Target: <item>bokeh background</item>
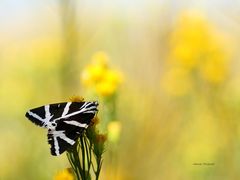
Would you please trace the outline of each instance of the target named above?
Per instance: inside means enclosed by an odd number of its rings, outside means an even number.
[[[114,129],[119,133],[117,146],[106,145],[106,155],[100,179],[119,180],[157,180],[161,179],[176,180],[188,179],[203,180],[229,180],[240,179],[240,126],[239,122],[240,110],[240,62],[239,58],[240,36],[240,5],[239,1],[217,0],[210,1],[184,0],[137,0],[133,1],[121,0],[103,1],[85,0],[52,0],[48,1],[28,0],[23,1],[11,0],[0,0],[0,144],[0,179],[6,180],[15,179],[53,179],[56,173],[69,166],[66,156],[52,157],[50,153],[45,130],[35,126],[24,117],[26,111],[31,108],[50,103],[66,101],[73,95],[83,96],[87,100],[99,100],[102,105],[102,96],[92,96],[91,91],[82,81],[82,73],[91,63],[96,54],[100,52],[107,60],[108,66],[121,72],[121,84],[114,90],[117,95],[116,100],[116,115],[121,126],[121,134],[118,127]],[[110,164],[111,158],[107,152],[112,152],[111,148],[115,148],[116,158],[114,165]],[[104,117],[103,113],[99,112],[100,116]],[[103,86],[108,90],[109,86]]]

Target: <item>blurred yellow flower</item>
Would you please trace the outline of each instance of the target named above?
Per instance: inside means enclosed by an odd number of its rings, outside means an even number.
[[[103,52],[98,52],[92,56],[92,64],[88,65],[83,71],[81,78],[82,82],[85,86],[90,87],[94,89],[98,95],[103,96],[109,96],[115,93],[117,89],[123,80],[122,75],[119,71],[110,69],[108,66],[108,56]]]
[[[201,13],[196,12],[192,11],[187,11],[182,13],[171,36],[170,41],[171,50],[170,55],[170,59],[174,64],[181,65],[188,68],[193,68],[197,66],[202,57],[202,52],[203,54],[206,50],[208,44],[209,36],[211,36],[211,28],[210,26]]]
[[[176,64],[180,64],[180,65],[190,69],[196,66],[198,62],[197,59],[197,58],[192,46],[187,44],[179,44],[172,48],[172,53],[170,59],[170,60]]]
[[[103,81],[109,81],[107,82],[112,83],[116,85],[117,85],[121,83],[122,83],[123,79],[122,75],[119,71],[115,70],[108,70],[107,72],[106,70]]]
[[[118,87],[118,86],[122,81],[122,76],[120,72],[113,70],[106,70],[106,71],[103,76],[102,80],[98,83],[96,85],[96,92],[100,95],[105,96],[109,96],[113,94],[116,90]]]
[[[93,84],[96,83],[102,79],[105,69],[105,68],[99,65],[90,65],[84,69],[82,75],[82,81],[84,85],[88,86]]]
[[[122,126],[121,127],[121,122],[117,121],[113,121],[109,123],[108,126],[108,140],[112,142],[117,142],[119,140],[121,132]]]
[[[226,79],[228,67],[227,69],[227,62],[223,61],[221,61],[222,59],[223,58],[219,57],[210,56],[200,68],[200,73],[203,79],[208,80],[206,81],[210,82],[214,84],[217,84],[222,82]],[[209,59],[210,58],[212,59]]]
[[[102,96],[109,96],[113,94],[116,90],[116,86],[112,83],[107,81],[101,81],[100,83],[96,84],[96,88],[95,88],[97,93]]]
[[[74,177],[70,169],[65,169],[59,172],[55,175],[54,180],[74,180]]]
[[[168,57],[168,64],[169,68],[163,76],[163,87],[169,94],[177,96],[181,96],[187,94],[191,88],[193,83],[197,82],[195,78],[199,79],[201,81],[205,81],[211,84],[218,84],[223,82],[226,78],[228,73],[229,57],[226,46],[224,40],[223,35],[214,29],[207,20],[201,13],[194,11],[184,11],[180,16],[170,37],[170,49]]]

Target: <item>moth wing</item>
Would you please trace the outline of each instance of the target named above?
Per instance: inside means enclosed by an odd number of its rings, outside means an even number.
[[[82,133],[88,126],[88,124],[78,122],[78,120],[76,120],[71,117],[70,117],[66,119],[59,119],[55,130],[49,130],[48,133],[48,142],[51,146],[50,151],[51,149],[51,154],[56,156],[61,154],[65,151],[69,149],[70,147],[74,145],[78,138]],[[91,119],[89,119],[85,121],[91,121]]]
[[[60,117],[56,119],[56,127],[55,129],[59,131],[60,130],[66,130],[71,131],[75,129],[76,128],[84,128],[86,129],[97,112],[98,111],[97,109],[98,103],[96,102],[88,102],[80,103],[82,104],[75,102],[71,103],[67,103],[66,108],[65,106],[64,111]]]
[[[74,145],[77,140],[77,139],[88,126],[95,115],[97,111],[97,106],[99,105],[95,102],[88,102],[83,104],[73,103],[67,103],[60,117],[60,118],[55,119],[56,123],[56,126],[54,130],[53,129],[48,131],[48,142],[51,146],[50,151],[51,149],[51,154],[56,156],[61,154],[72,146]]]
[[[59,155],[75,144],[76,140],[80,136],[84,129],[86,129],[90,123],[92,118],[94,117],[98,110],[97,111],[98,102],[66,102],[64,103],[51,104],[32,109],[27,112],[25,116],[34,123],[42,127],[48,128],[48,142],[51,146],[50,150],[52,155]]]
[[[67,150],[71,147],[76,143],[77,139],[81,133],[82,130],[75,129],[74,131],[61,131],[49,130],[48,133],[48,142],[50,145],[51,146],[50,149],[52,155],[57,156],[61,154]]]
[[[49,123],[52,118],[56,118],[53,116],[56,114],[60,114],[56,112],[63,111],[61,110],[65,107],[66,103],[59,103],[55,104],[50,104],[35,108],[30,110],[26,112],[25,116],[31,121],[37,125],[43,127],[47,128],[49,127]]]

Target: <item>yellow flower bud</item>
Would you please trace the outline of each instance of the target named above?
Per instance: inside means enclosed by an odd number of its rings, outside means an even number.
[[[108,126],[108,140],[112,142],[117,142],[119,140],[121,132],[122,127],[120,122],[118,121],[113,121],[109,123]]]

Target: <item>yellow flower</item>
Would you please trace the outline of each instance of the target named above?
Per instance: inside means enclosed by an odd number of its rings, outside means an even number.
[[[207,20],[201,13],[194,11],[187,11],[182,13],[170,37],[170,49],[168,57],[168,63],[167,65],[171,68],[163,76],[163,86],[166,91],[170,94],[176,96],[181,96],[187,94],[192,87],[193,87],[193,83],[198,82],[191,79],[195,78],[201,80],[206,81],[212,84],[217,84],[221,83],[226,79],[228,72],[228,67],[229,57],[224,40],[223,35],[214,29]]]
[[[70,169],[65,169],[59,172],[55,175],[54,180],[74,180],[74,177]]]
[[[108,56],[103,52],[100,51],[100,52],[95,53],[92,58],[92,64],[88,65],[83,71],[81,78],[82,81],[84,85],[89,86],[89,85],[93,85],[102,79],[104,74],[107,69]]]
[[[97,52],[97,53],[93,55],[92,59],[93,63],[88,66],[84,69],[81,77],[82,83],[87,86],[93,88],[96,92],[98,94],[101,96],[110,96],[114,94],[119,86],[123,80],[122,74],[119,71],[110,69],[107,64],[108,60],[108,56],[103,52]]]
[[[120,122],[118,121],[113,121],[109,123],[108,126],[108,140],[112,142],[117,142],[119,139],[121,132],[122,127]]]
[[[109,70],[104,74],[104,78],[103,81],[107,81],[117,85],[119,85],[121,82],[122,84],[123,78],[122,74],[118,71],[114,70]]]
[[[213,83],[214,84],[218,84],[222,82],[226,79],[227,73],[227,62],[223,61],[222,62],[222,57],[218,57],[210,56],[211,59],[207,59],[202,65],[200,68],[200,73],[202,77],[203,78],[209,82]]]
[[[103,66],[99,65],[89,65],[84,71],[83,69],[82,77],[81,77],[83,84],[88,85],[86,86],[91,85],[102,79],[103,75],[105,71],[105,68]]]
[[[71,102],[83,102],[84,100],[84,98],[80,96],[73,96],[69,98]]]
[[[99,95],[104,96],[109,96],[113,94],[116,90],[116,88],[117,88],[115,84],[107,81],[103,81],[99,83],[96,85],[96,91]]]
[[[176,25],[175,29],[172,34],[170,41],[171,48],[170,57],[170,61],[176,65],[181,65],[187,68],[191,69],[196,67],[204,54],[206,52],[206,48],[205,48],[209,42],[208,42],[211,30],[211,28],[208,23],[205,19],[200,13],[192,11],[188,12],[188,11],[182,13]]]
[[[173,63],[182,65],[183,66],[186,68],[192,69],[193,68],[198,64],[198,58],[192,46],[188,44],[184,44],[184,43],[180,45],[175,45],[177,46],[173,47],[172,52],[170,59]]]
[[[122,81],[122,76],[120,72],[113,70],[109,70],[104,73],[104,74],[101,81],[98,81],[100,82],[96,84],[96,91],[99,95],[104,96],[109,96],[115,93],[119,85]]]

